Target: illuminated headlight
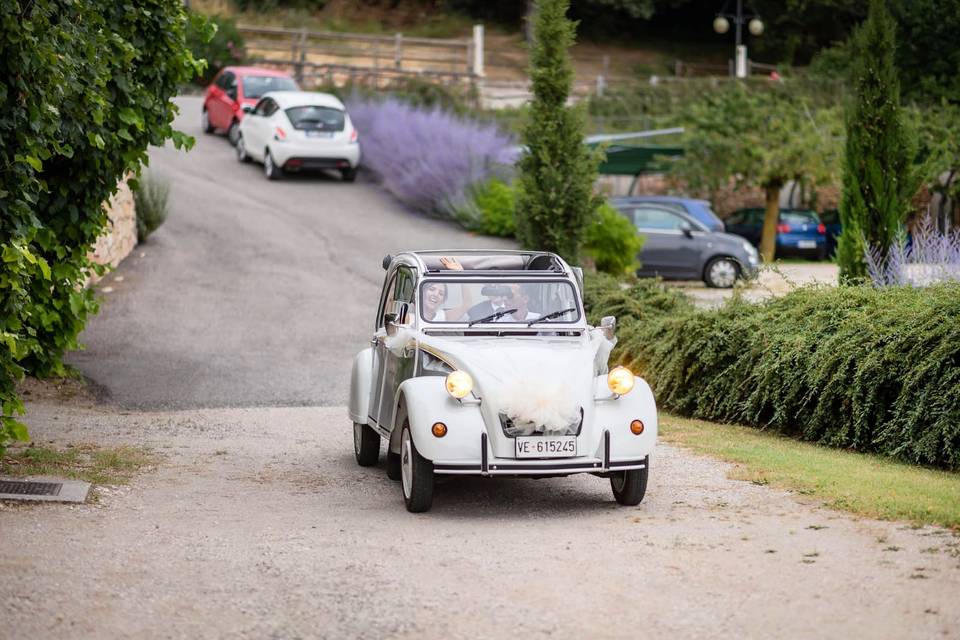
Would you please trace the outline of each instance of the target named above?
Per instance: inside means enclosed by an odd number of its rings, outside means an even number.
[[[466,371],[456,370],[447,375],[445,382],[447,392],[453,397],[457,399],[461,399],[471,393],[473,386],[473,382],[472,378]]]
[[[609,389],[615,394],[619,396],[625,395],[633,389],[635,382],[634,376],[630,370],[621,366],[617,366],[609,372],[607,380]]]

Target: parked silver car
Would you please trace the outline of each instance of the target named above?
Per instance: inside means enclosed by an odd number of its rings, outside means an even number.
[[[710,230],[692,216],[669,207],[651,203],[612,202],[618,211],[634,223],[638,233],[645,237],[644,245],[638,257],[642,265],[636,274],[640,276],[658,276],[669,279],[703,280],[709,287],[730,288],[738,278],[751,278],[756,275],[759,263],[759,256],[756,248],[740,236]]]

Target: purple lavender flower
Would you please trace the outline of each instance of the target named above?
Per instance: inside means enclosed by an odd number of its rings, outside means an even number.
[[[878,247],[868,247],[865,256],[868,274],[876,287],[905,285],[922,286],[942,281],[960,281],[960,228],[947,232],[940,232],[933,216],[929,214],[919,219],[914,228],[909,246],[904,238],[896,243],[885,253]]]
[[[511,137],[501,132],[495,124],[473,121],[436,108],[421,109],[393,98],[375,100],[354,95],[347,100],[348,113],[360,134],[364,166],[374,172],[387,190],[404,203],[424,213],[451,216],[468,196],[470,186],[501,172],[498,167],[512,162],[511,150],[516,144]]]

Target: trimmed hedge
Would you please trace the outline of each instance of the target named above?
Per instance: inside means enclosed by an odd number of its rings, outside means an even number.
[[[661,408],[687,416],[754,426],[830,446],[877,453],[914,463],[960,470],[960,284],[953,283],[920,289],[905,287],[878,289],[867,287],[801,288],[783,297],[756,304],[735,299],[719,310],[696,310],[685,297],[654,282],[642,281],[625,290],[613,278],[592,277],[587,282],[586,298],[592,319],[615,314],[619,322],[619,340],[613,358],[644,376],[654,389]]]

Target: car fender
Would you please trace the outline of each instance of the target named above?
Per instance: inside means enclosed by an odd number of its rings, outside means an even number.
[[[353,423],[368,424],[368,419],[372,381],[372,362],[373,349],[368,347],[357,354],[354,359],[352,366],[349,401],[349,414]]]
[[[398,390],[391,441],[391,451],[399,452],[400,427],[404,418],[408,419],[412,438],[419,453],[428,460],[449,462],[478,460],[481,455],[481,436],[485,428],[478,401],[473,400],[461,402],[453,398],[446,392],[444,376],[421,376],[403,381]],[[446,435],[440,438],[432,435],[432,425],[437,422],[443,422],[447,427]]]
[[[652,390],[644,379],[636,376],[634,388],[628,394],[615,398],[610,397],[606,375],[595,378],[595,390],[597,398],[610,398],[595,401],[594,423],[610,431],[610,459],[614,461],[641,458],[651,453],[655,447],[658,431],[658,418],[656,404]],[[644,428],[640,435],[634,435],[629,426],[633,420],[642,420]]]

